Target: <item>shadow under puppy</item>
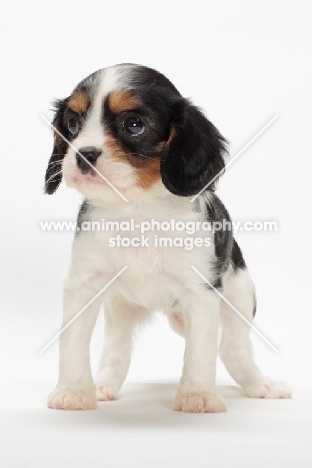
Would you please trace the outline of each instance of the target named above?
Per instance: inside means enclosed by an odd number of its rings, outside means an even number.
[[[135,328],[147,319],[154,309],[162,309],[174,330],[185,338],[184,365],[173,408],[188,412],[218,412],[226,410],[226,402],[216,391],[216,362],[218,351],[218,328],[221,321],[220,356],[229,373],[250,398],[288,398],[292,395],[286,384],[266,377],[255,364],[249,334],[250,328],[217,293],[216,288],[251,323],[255,312],[256,304],[254,288],[241,253],[230,229],[211,232],[207,243],[207,232],[203,227],[205,222],[230,221],[227,211],[216,195],[212,183],[191,203],[192,198],[224,170],[225,140],[214,126],[200,111],[181,95],[168,79],[154,69],[132,64],[122,64],[97,71],[82,81],[68,98],[56,102],[54,121],[54,149],[47,168],[45,189],[48,194],[54,193],[63,178],[68,186],[77,189],[85,198],[78,217],[78,225],[102,221],[115,223],[113,231],[79,229],[74,238],[70,270],[64,286],[64,326],[104,288],[123,268],[127,267],[60,336],[59,382],[47,401],[50,408],[71,409],[95,408],[98,400],[115,400],[128,372]],[[158,233],[149,232],[149,243],[142,245],[136,241],[141,237],[140,222],[164,223],[173,220],[185,223],[194,222],[198,228],[192,235],[192,248],[185,248],[189,233],[174,226],[164,234],[171,247],[159,244]],[[95,383],[90,371],[89,344],[98,313],[103,305],[105,316],[105,343]],[[130,245],[116,244],[119,223],[134,221],[134,230],[126,232]],[[192,265],[206,278],[206,282],[193,270]]]

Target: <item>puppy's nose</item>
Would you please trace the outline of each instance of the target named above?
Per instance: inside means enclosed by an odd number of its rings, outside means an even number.
[[[89,165],[87,161],[89,161],[94,167],[98,157],[99,157],[101,153],[102,152],[93,147],[82,147],[84,148],[80,148],[79,152],[76,153],[76,159],[77,165],[80,169],[82,173],[86,173],[90,171],[92,169],[90,165]]]

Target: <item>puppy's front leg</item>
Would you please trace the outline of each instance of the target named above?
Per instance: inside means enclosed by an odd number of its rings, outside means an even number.
[[[54,391],[49,395],[48,404],[49,408],[62,409],[87,409],[96,408],[97,404],[94,382],[91,374],[89,352],[89,345],[93,328],[99,311],[101,298],[98,298],[78,317],[74,320],[64,332],[60,336],[59,344],[60,352],[59,378],[58,383]],[[70,322],[97,293],[90,285],[81,284],[73,286],[68,280],[64,290],[64,319],[62,328]]]
[[[226,411],[226,404],[223,398],[215,393],[216,362],[217,356],[218,329],[220,300],[216,293],[207,290],[201,297],[196,296],[188,298],[188,304],[183,306],[182,314],[185,330],[185,335],[186,343],[184,357],[184,364],[182,376],[174,403],[174,409],[179,411],[192,412],[217,412]]]

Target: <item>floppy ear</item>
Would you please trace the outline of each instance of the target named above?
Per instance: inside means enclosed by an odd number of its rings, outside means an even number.
[[[162,180],[167,189],[175,195],[186,196],[195,195],[205,187],[225,166],[223,155],[226,151],[226,141],[212,123],[206,119],[202,112],[186,100],[183,100],[180,104],[179,116],[172,122],[171,132],[162,157],[160,171],[161,169]],[[206,190],[214,190],[214,182]]]
[[[49,194],[53,194],[57,189],[61,182],[62,178],[62,162],[68,147],[67,143],[54,131],[54,144],[53,151],[51,156],[46,170],[45,179],[45,193]],[[63,124],[63,120],[64,112],[67,106],[68,98],[63,100],[59,100],[54,103],[54,107],[56,112],[54,118],[52,122],[53,125],[62,135],[67,136],[64,131]]]

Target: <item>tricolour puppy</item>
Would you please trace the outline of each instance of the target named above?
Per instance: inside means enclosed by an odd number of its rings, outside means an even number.
[[[269,379],[255,366],[249,334],[250,326],[219,296],[218,291],[251,323],[255,312],[256,304],[254,288],[240,250],[230,229],[206,233],[207,222],[230,221],[227,211],[213,191],[214,182],[192,203],[191,199],[221,173],[224,167],[225,140],[214,126],[200,111],[181,95],[170,81],[155,70],[132,64],[123,64],[97,71],[82,81],[66,99],[57,101],[54,121],[54,146],[46,174],[46,193],[53,194],[64,176],[67,186],[75,188],[85,196],[78,218],[78,228],[73,245],[71,266],[64,288],[64,326],[89,303],[87,307],[60,336],[60,364],[58,384],[47,400],[50,408],[73,409],[95,408],[98,400],[115,400],[128,372],[134,331],[137,325],[145,321],[153,309],[162,309],[174,330],[185,338],[184,366],[173,409],[189,412],[218,412],[226,410],[226,402],[216,391],[215,382],[219,320],[222,326],[220,356],[229,373],[251,398],[288,398],[291,394],[286,384]],[[92,331],[101,306],[105,315],[105,343],[95,383],[90,372],[89,345]],[[91,229],[100,224],[110,223],[111,229]],[[143,238],[142,228],[148,225],[154,226]],[[100,294],[101,290],[121,271],[120,275]],[[125,233],[121,229],[122,224],[133,228]],[[182,229],[186,226],[197,226],[193,231]],[[166,232],[157,231],[160,225]]]

